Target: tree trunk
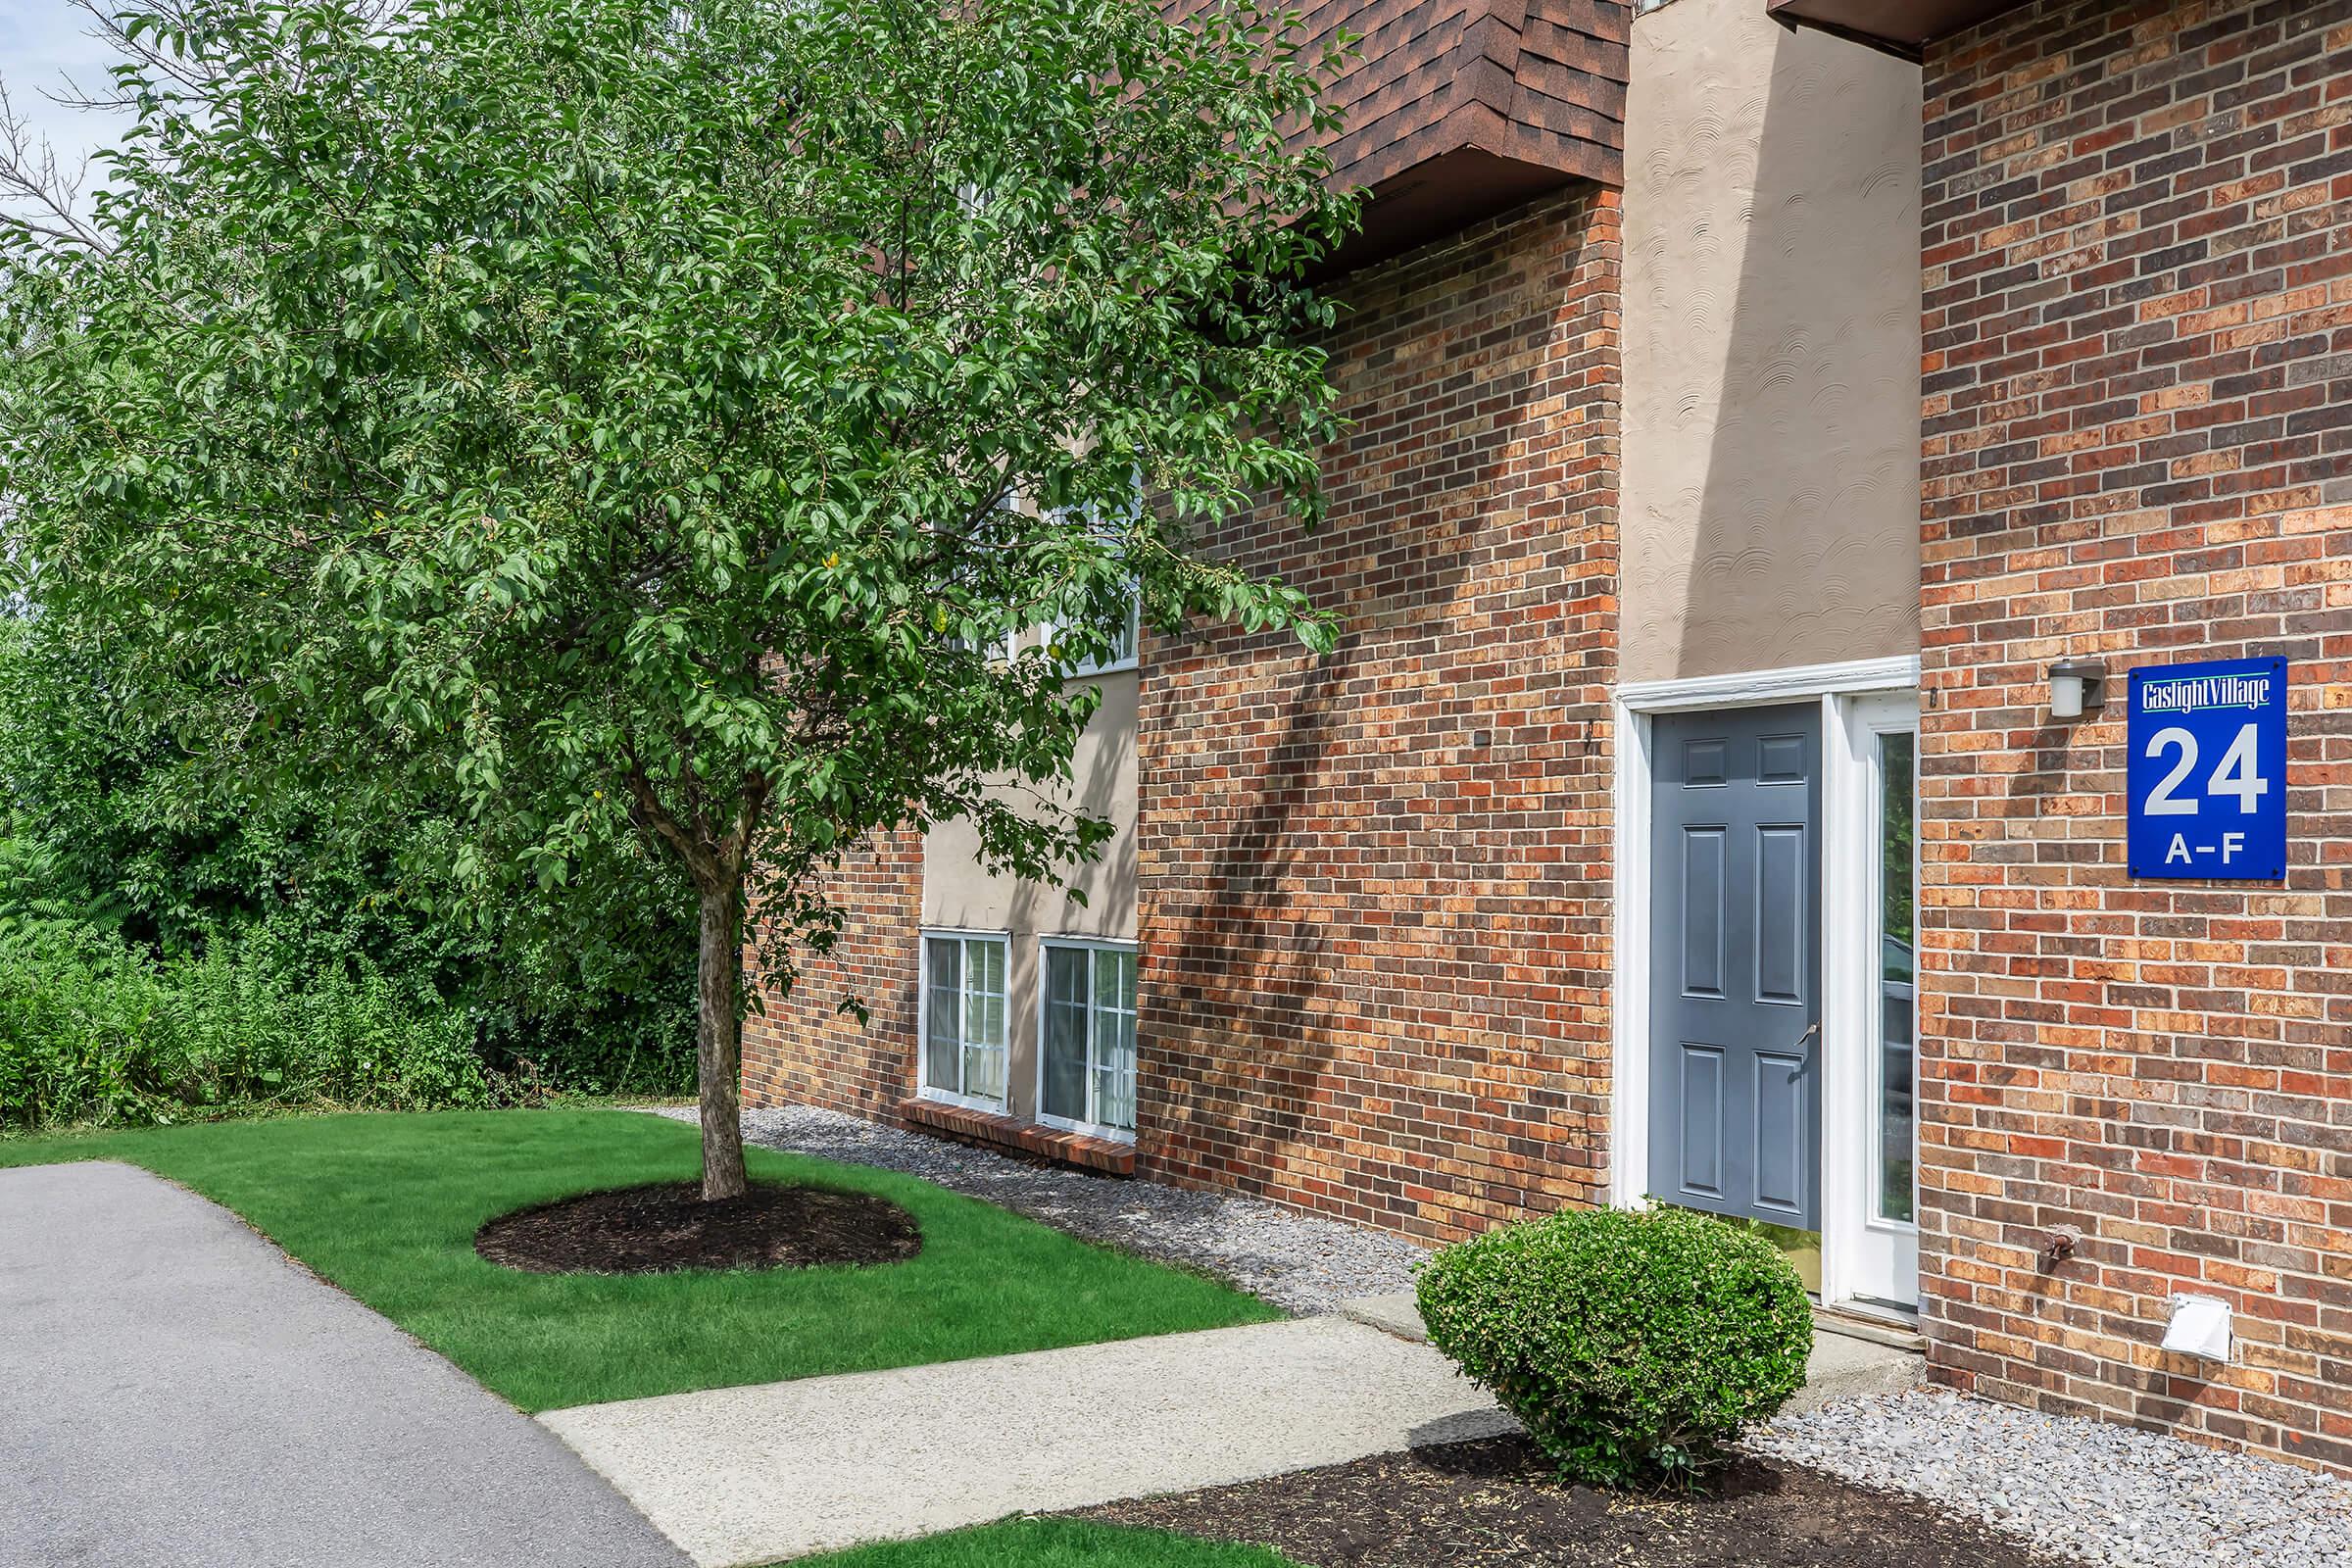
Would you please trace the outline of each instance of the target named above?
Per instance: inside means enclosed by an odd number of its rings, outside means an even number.
[[[702,1139],[702,1197],[706,1201],[744,1196],[748,1186],[740,1128],[740,1078],[742,1031],[742,886],[740,876],[724,889],[704,888],[699,897],[698,1067]]]

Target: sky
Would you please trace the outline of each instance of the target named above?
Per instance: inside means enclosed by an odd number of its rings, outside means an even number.
[[[89,36],[90,18],[68,0],[0,0],[0,82],[6,83],[15,113],[51,141],[63,163],[74,163],[94,148],[111,141],[122,126],[113,117],[74,111],[53,103],[43,94],[61,89],[68,75],[89,88],[101,86],[113,58],[106,46]]]

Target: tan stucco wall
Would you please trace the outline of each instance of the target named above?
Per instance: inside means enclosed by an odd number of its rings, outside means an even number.
[[[1782,29],[1757,0],[1677,0],[1634,23],[1625,206],[1622,679],[1657,680],[1918,652],[1921,91],[1919,68],[1815,31]]]
[[[1137,719],[1141,677],[1133,670],[1086,677],[1102,691],[1102,701],[1073,754],[1074,790],[1081,808],[1111,822],[1116,831],[1102,857],[1073,879],[1087,897],[1083,906],[1068,897],[1062,886],[1030,883],[991,871],[980,862],[976,833],[962,820],[935,826],[924,838],[923,922],[926,927],[1010,933],[1007,973],[1008,1111],[1018,1117],[1034,1116],[1036,1093],[1041,937],[1063,935],[1131,940],[1136,938]]]

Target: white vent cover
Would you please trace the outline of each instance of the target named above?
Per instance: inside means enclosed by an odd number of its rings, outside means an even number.
[[[2228,1303],[2215,1298],[2181,1295],[2171,1298],[2171,1315],[2162,1344],[2163,1349],[2219,1362],[2229,1362],[2232,1351],[2231,1310]]]

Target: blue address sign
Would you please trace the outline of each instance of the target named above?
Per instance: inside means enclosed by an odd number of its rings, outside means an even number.
[[[2282,880],[2285,874],[2286,664],[2281,659],[2136,667],[2131,671],[2128,723],[2128,861],[2132,877],[2155,879]]]

